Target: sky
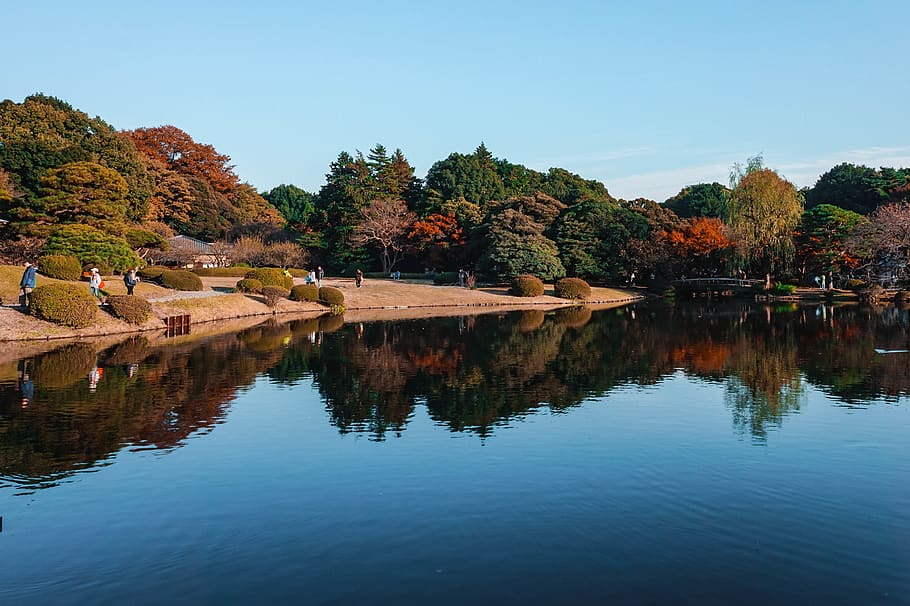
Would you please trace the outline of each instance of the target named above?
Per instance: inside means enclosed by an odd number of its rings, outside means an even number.
[[[239,177],[263,191],[286,182],[317,192],[340,151],[367,153],[376,143],[402,151],[422,178],[433,163],[454,152],[471,153],[482,141],[496,157],[543,171],[557,166],[604,183],[614,197],[664,200],[694,182],[727,182],[731,164],[762,153],[766,164],[799,186],[811,186],[822,173],[843,161],[878,166],[910,166],[910,122],[907,118],[910,3],[905,0],[864,2],[771,0],[762,3],[691,1],[512,2],[352,0],[346,2],[157,0],[153,2],[0,0],[5,56],[0,74],[0,97],[20,102],[35,91],[55,96],[121,130],[171,124],[230,156]]]

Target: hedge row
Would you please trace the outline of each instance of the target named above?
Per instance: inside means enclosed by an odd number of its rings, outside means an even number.
[[[290,299],[296,301],[309,301],[314,302],[319,300],[319,287],[315,284],[303,284],[299,285],[295,285],[290,291]]]
[[[256,268],[258,269],[248,270],[244,277],[259,280],[263,286],[278,286],[283,288],[289,290],[294,286],[293,277],[287,276],[282,268]]]
[[[190,271],[182,270],[167,270],[162,272],[158,280],[162,286],[182,291],[202,291],[204,286],[200,277]]]

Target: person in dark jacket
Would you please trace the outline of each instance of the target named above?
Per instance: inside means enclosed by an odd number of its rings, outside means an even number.
[[[32,264],[29,262],[24,262],[24,271],[20,283],[20,304],[27,307],[30,302],[30,295],[36,284],[37,266]]]
[[[127,289],[127,295],[133,295],[133,290],[139,281],[136,268],[131,268],[124,276],[124,283]]]

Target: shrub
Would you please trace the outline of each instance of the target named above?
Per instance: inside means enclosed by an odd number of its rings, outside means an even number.
[[[245,275],[246,278],[251,278],[259,280],[265,286],[278,286],[290,291],[294,285],[292,277],[285,275],[284,269],[276,268],[258,268],[248,271]]]
[[[454,284],[458,284],[458,276],[457,272],[444,272],[440,273],[433,277],[433,281],[435,285]]]
[[[69,281],[80,281],[82,274],[82,268],[78,258],[71,255],[46,255],[39,258],[38,267],[42,274],[52,278]]]
[[[294,286],[290,291],[290,299],[294,301],[319,301],[319,287],[315,284],[303,284]]]
[[[54,283],[36,287],[30,297],[29,311],[34,316],[54,323],[75,328],[81,328],[91,325],[95,320],[98,309],[98,301],[83,285],[62,283]]]
[[[319,319],[319,328],[321,332],[328,333],[338,331],[344,324],[344,319],[343,315],[337,314],[332,314],[330,315],[324,316]]]
[[[587,282],[579,278],[562,278],[555,283],[555,295],[560,298],[569,299],[586,299],[590,297],[591,293],[591,287]]]
[[[530,332],[539,328],[544,322],[545,317],[543,311],[539,310],[528,310],[520,312],[518,324],[518,328],[520,332]]]
[[[280,300],[288,297],[289,293],[287,289],[277,286],[263,286],[262,293],[265,297],[266,303],[271,309],[277,306]]]
[[[318,297],[320,302],[332,306],[336,305],[340,306],[344,304],[344,295],[341,290],[333,287],[323,287],[318,289]]]
[[[204,277],[244,277],[249,272],[249,268],[235,267],[219,267],[217,268],[194,268],[190,270],[195,274]]]
[[[544,294],[544,285],[542,281],[536,277],[528,274],[521,274],[512,279],[510,291],[513,295],[521,297],[536,297]]]
[[[114,316],[132,324],[142,324],[146,322],[151,315],[151,304],[145,299],[141,297],[132,295],[111,295],[106,299]]]
[[[83,265],[83,274],[84,276],[89,273],[92,268],[98,269],[100,276],[110,275],[113,271],[110,265],[109,265],[104,262],[100,262],[98,263],[88,263]]]
[[[189,271],[183,270],[165,270],[160,276],[159,280],[162,286],[182,291],[200,291],[204,289],[203,283],[198,276]]]
[[[235,288],[236,292],[257,294],[262,293],[263,285],[259,280],[251,278],[243,278],[236,283]]]
[[[842,287],[847,290],[858,291],[864,289],[866,286],[866,284],[863,280],[851,278],[844,281]]]
[[[149,266],[139,270],[138,274],[143,280],[150,281],[157,281],[161,276],[164,271],[168,271],[169,268],[162,266]]]
[[[795,285],[778,282],[772,287],[771,292],[774,294],[783,296],[787,296],[792,295],[795,291],[797,287]]]

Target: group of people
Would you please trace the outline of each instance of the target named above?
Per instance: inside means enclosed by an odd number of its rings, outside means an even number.
[[[20,281],[20,287],[19,302],[21,306],[27,307],[30,305],[31,295],[36,285],[38,265],[30,262],[25,262],[23,274]],[[97,268],[93,267],[88,273],[90,293],[100,300],[103,296],[102,291],[105,285],[103,278]],[[127,295],[133,295],[135,286],[141,281],[137,273],[139,268],[135,267],[129,269],[124,275],[123,279],[127,290]]]
[[[305,284],[316,284],[320,289],[322,286],[322,282],[324,278],[324,271],[321,266],[317,266],[316,270],[310,270],[305,278]]]

